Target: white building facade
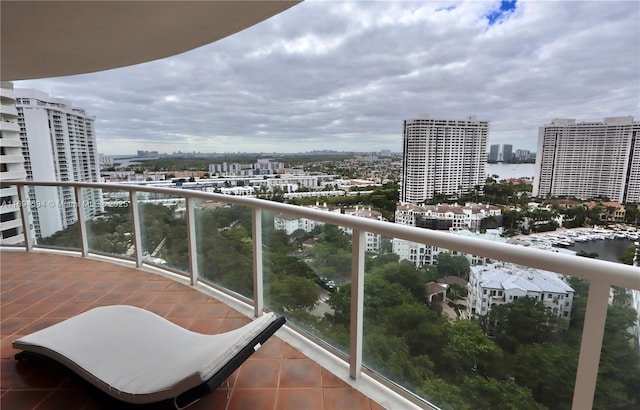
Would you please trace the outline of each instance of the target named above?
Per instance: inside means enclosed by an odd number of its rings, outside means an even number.
[[[562,319],[569,320],[575,291],[556,273],[507,263],[496,263],[483,266],[472,266],[469,279],[467,303],[468,313],[471,318],[487,315],[494,306],[509,303],[520,298],[529,297],[542,302],[549,312]]]
[[[11,181],[24,181],[27,175],[25,170],[20,137],[20,126],[18,122],[18,114],[15,103],[16,101],[12,82],[2,82],[0,89],[0,100],[1,104],[0,119],[0,244],[18,244],[24,242],[24,232],[20,209],[22,205],[19,200],[17,189],[15,185],[11,186]],[[31,224],[27,221],[27,229],[33,239],[34,235]]]
[[[400,201],[404,203],[422,203],[438,194],[451,195],[462,195],[484,187],[486,176],[485,170],[486,158],[486,150],[489,127],[488,121],[482,121],[472,116],[464,120],[448,120],[430,119],[427,115],[419,118],[404,120],[402,177]]]
[[[501,208],[486,204],[466,203],[465,205],[451,204],[424,205],[406,204],[399,204],[396,209],[395,216],[395,222],[402,225],[422,227],[439,230],[460,230],[465,229],[473,231],[477,231],[481,229],[496,228],[502,223]]]
[[[285,231],[289,235],[293,234],[296,230],[302,230],[306,232],[310,232],[318,226],[324,225],[324,222],[314,220],[305,218],[299,218],[283,214],[278,214],[274,216],[274,229]],[[326,212],[341,213],[340,207],[327,206],[326,204],[321,205],[317,203],[314,205],[306,206],[306,207]]]
[[[605,197],[620,203],[640,201],[640,121],[635,121],[632,116],[606,118],[601,122],[582,122],[576,123],[576,119],[555,119],[549,124],[540,127],[533,190],[533,196],[544,197],[549,196],[572,196],[582,199]]]
[[[353,216],[381,221],[384,220],[381,213],[370,208],[372,207],[364,207],[356,206],[356,209],[349,209],[345,210],[345,215]],[[365,247],[365,251],[368,252],[379,253],[382,245],[382,235],[370,232],[366,232]],[[351,236],[352,234],[352,229],[340,227]]]
[[[74,107],[68,101],[49,97],[46,93],[29,89],[14,89],[27,180],[43,181],[100,182],[99,164],[94,125],[95,118],[89,115],[82,109]],[[36,237],[47,237],[78,221],[73,190],[69,188],[31,187],[30,191],[31,209]],[[81,189],[82,197],[78,199],[84,207],[86,217],[91,218],[103,211],[101,190],[91,189]]]

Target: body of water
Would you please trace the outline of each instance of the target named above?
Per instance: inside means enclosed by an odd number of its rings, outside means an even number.
[[[567,248],[575,251],[594,252],[598,253],[598,259],[620,263],[619,258],[629,246],[633,245],[635,241],[624,239],[606,239],[602,240],[594,240],[582,242],[577,242]]]
[[[535,172],[535,164],[519,164],[494,163],[486,165],[485,169],[487,176],[498,175],[498,180],[517,178],[528,178],[533,179]]]

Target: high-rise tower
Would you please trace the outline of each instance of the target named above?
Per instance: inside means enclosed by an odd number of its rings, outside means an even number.
[[[44,92],[28,89],[14,89],[27,180],[45,181],[99,182],[100,178],[97,148],[94,127],[94,117],[90,116],[82,109],[73,106],[68,101],[50,97]],[[32,217],[37,237],[47,237],[77,221],[77,214],[73,188],[31,187],[30,193]],[[84,207],[87,219],[93,217],[102,210],[101,190],[91,189],[81,189],[82,197],[78,199]]]
[[[404,120],[404,129],[402,184],[400,201],[404,203],[422,203],[438,194],[451,195],[461,195],[484,187],[485,179],[486,149],[489,125],[488,121],[482,121],[472,116],[462,120],[450,120],[432,119],[426,116],[420,118]]]
[[[536,160],[533,195],[541,197],[549,196],[571,196],[583,199],[602,197],[619,202],[640,202],[640,121],[635,121],[632,116],[606,118],[601,122],[584,122],[576,123],[575,119],[555,119],[549,124],[540,127]]]

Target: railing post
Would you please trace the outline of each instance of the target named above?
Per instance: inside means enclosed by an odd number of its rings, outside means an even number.
[[[136,265],[138,268],[142,267],[143,262],[142,247],[142,243],[140,222],[139,205],[137,199],[137,191],[130,191],[130,202],[132,210],[131,214],[132,218],[132,224]]]
[[[592,409],[595,391],[602,345],[610,291],[610,285],[607,283],[590,281],[589,290],[584,321],[578,365],[572,405],[572,410]]]
[[[34,246],[33,239],[31,236],[30,207],[31,202],[27,185],[16,185],[20,207],[21,218],[22,222],[23,232],[25,247],[27,252],[32,251]]]
[[[262,214],[260,209],[256,208],[252,208],[252,225],[253,259],[253,278],[254,314],[257,318],[262,315],[264,308],[263,266],[262,249]]]
[[[196,285],[198,281],[198,270],[197,253],[196,238],[195,215],[195,199],[190,197],[186,197],[186,214],[188,246],[189,262],[189,268],[191,277],[190,281],[192,286]]]
[[[89,251],[87,235],[86,226],[86,218],[84,210],[84,202],[82,199],[82,188],[74,185],[74,193],[75,197],[77,214],[79,231],[80,235],[81,244],[80,244],[82,256],[84,257],[88,256],[88,251]],[[67,206],[64,203],[63,206]]]
[[[356,379],[361,375],[363,343],[363,312],[364,290],[364,261],[366,237],[366,232],[354,228],[352,236],[352,256],[351,279],[351,295],[350,318],[350,356],[349,360],[350,366],[350,378]]]

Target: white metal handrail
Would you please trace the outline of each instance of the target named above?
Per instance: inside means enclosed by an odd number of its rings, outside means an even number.
[[[27,206],[27,186],[73,187],[78,199],[81,188],[128,192],[132,205],[132,221],[135,238],[134,242],[137,266],[142,266],[139,232],[137,193],[142,192],[182,197],[186,199],[187,210],[190,272],[192,285],[198,281],[193,212],[195,199],[209,200],[252,208],[252,234],[254,241],[254,308],[256,316],[262,313],[263,307],[261,225],[261,211],[269,211],[346,227],[353,229],[352,279],[351,341],[350,376],[355,379],[360,376],[362,364],[362,328],[364,272],[364,235],[369,232],[458,251],[545,270],[589,280],[590,284],[573,401],[573,409],[592,408],[605,323],[610,286],[640,290],[640,269],[631,266],[604,261],[578,257],[515,245],[456,235],[443,232],[338,214],[253,198],[239,197],[188,189],[162,188],[132,185],[95,183],[12,181],[18,187],[19,199]],[[84,257],[88,253],[82,202],[77,202],[77,207],[82,250]],[[24,212],[25,206],[20,206],[26,235],[28,223]],[[33,248],[29,238],[25,235],[25,247],[28,251]]]

